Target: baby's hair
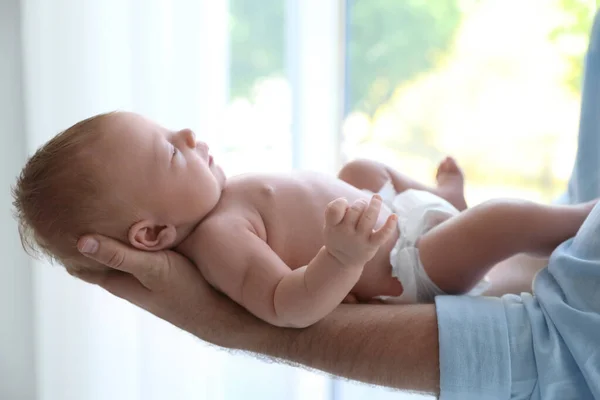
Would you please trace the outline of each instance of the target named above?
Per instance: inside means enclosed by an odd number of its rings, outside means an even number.
[[[75,260],[82,258],[77,251],[76,244],[79,236],[98,230],[101,219],[99,201],[105,196],[102,192],[108,188],[101,178],[102,164],[93,157],[92,149],[97,143],[106,127],[106,123],[114,112],[94,116],[79,122],[57,135],[40,148],[28,160],[12,190],[14,213],[17,220],[21,242],[26,252],[33,257],[38,258],[45,256],[52,262],[58,262],[76,271]]]

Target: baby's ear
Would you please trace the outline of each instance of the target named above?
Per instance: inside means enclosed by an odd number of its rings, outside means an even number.
[[[131,245],[138,249],[148,251],[155,251],[164,250],[172,247],[176,239],[176,228],[172,225],[158,225],[148,220],[144,220],[133,225],[130,229],[128,235],[129,241]]]

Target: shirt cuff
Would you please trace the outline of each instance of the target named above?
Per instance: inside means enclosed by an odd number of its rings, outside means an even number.
[[[506,314],[502,300],[498,298],[462,296],[439,296],[435,299],[437,312],[439,335],[440,384],[440,400],[459,399],[464,400],[509,399],[511,392],[511,367],[509,338]]]

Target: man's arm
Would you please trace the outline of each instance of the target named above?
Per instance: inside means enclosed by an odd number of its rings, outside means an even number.
[[[439,370],[437,325],[434,305],[387,306],[381,305],[341,305],[324,319],[304,330],[279,328],[261,321],[210,287],[190,261],[175,252],[161,252],[151,253],[139,251],[102,236],[88,236],[80,239],[78,246],[83,254],[113,269],[110,273],[80,272],[77,276],[85,281],[99,285],[108,291],[195,335],[208,342],[224,347],[258,353],[317,369],[349,379],[401,389],[437,394],[439,390]]]
[[[439,357],[437,319],[434,304],[400,306],[384,305],[341,305],[321,321],[303,330],[255,331],[256,337],[242,339],[241,349],[263,354],[324,371],[331,374],[367,383],[407,390],[433,394],[439,394]]]

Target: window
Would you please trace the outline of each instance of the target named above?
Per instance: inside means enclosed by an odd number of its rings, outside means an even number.
[[[222,134],[220,142],[223,152],[225,168],[228,174],[252,171],[279,171],[291,168],[292,162],[291,140],[292,98],[286,67],[286,0],[263,0],[258,7],[256,2],[249,0],[229,0],[229,98],[222,124]]]
[[[348,0],[345,112],[342,127],[342,159],[372,158],[386,163],[418,180],[433,184],[438,161],[448,154],[454,156],[465,171],[467,201],[472,205],[489,198],[511,196],[546,202],[555,198],[565,190],[574,160],[579,115],[581,67],[594,13],[593,2],[573,0],[542,2],[530,0],[430,1]],[[338,400],[418,398],[422,397],[336,380],[334,391]]]
[[[446,154],[454,156],[465,171],[467,199],[472,204],[491,197],[513,196],[548,202],[563,191],[571,171],[575,151],[580,102],[581,65],[594,10],[589,1],[566,0],[553,2],[492,0],[473,1],[441,0],[428,2],[381,0],[352,0],[348,12],[348,62],[347,107],[343,127],[343,152],[346,158],[371,157],[384,161],[417,179],[432,183],[438,161]]]

